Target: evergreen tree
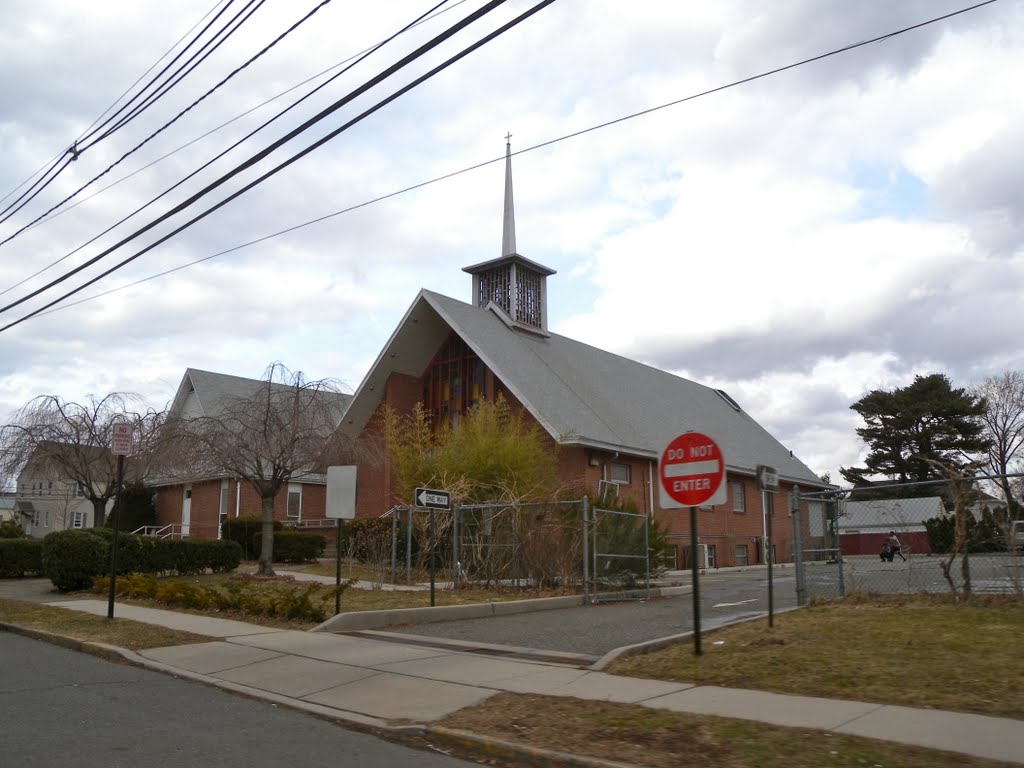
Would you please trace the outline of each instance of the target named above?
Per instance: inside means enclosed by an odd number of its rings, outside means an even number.
[[[900,483],[918,482],[944,478],[933,462],[962,469],[975,457],[986,452],[990,445],[982,418],[986,411],[986,401],[960,388],[953,388],[948,378],[941,373],[925,376],[918,375],[910,385],[888,391],[875,389],[850,406],[864,418],[865,425],[855,431],[871,447],[863,467],[841,468],[841,473],[845,480],[856,486],[868,486],[872,476],[883,476]],[[934,495],[935,487],[918,486],[907,489],[905,496]]]

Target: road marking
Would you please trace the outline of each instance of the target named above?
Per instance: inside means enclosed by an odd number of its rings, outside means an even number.
[[[752,602],[755,602],[759,599],[755,598],[737,602],[725,603],[719,603],[712,606],[714,608],[726,607],[730,607]]]

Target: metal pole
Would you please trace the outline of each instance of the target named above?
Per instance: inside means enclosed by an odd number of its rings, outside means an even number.
[[[411,584],[412,547],[413,511],[411,504],[407,509],[406,553],[406,576],[407,584]]]
[[[112,520],[113,534],[111,548],[109,592],[107,617],[111,620],[114,616],[114,599],[115,595],[119,531],[119,514],[121,503],[121,491],[123,482],[124,464],[124,455],[117,455],[117,479],[115,493],[115,501]]]
[[[697,507],[690,507],[690,522],[691,562],[694,639],[694,654],[698,656],[702,654],[701,645],[701,627],[699,585],[699,570],[697,560],[698,555],[697,516]]]
[[[769,627],[773,627],[774,609],[773,578],[773,562],[774,562],[772,525],[773,509],[773,494],[764,490],[763,495],[765,502],[766,526],[767,535],[766,538],[766,547],[768,598],[768,619]]]
[[[583,605],[590,605],[589,579],[588,522],[588,497],[584,496],[582,502],[582,551],[583,573]]]
[[[646,598],[650,599],[650,558],[649,531],[651,514],[648,509],[643,522],[644,530],[645,573],[645,580]]]
[[[791,512],[794,538],[794,550],[793,554],[795,570],[797,605],[802,606],[806,604],[806,589],[802,539],[802,530],[800,516],[800,503],[799,486],[794,486],[792,493],[792,508]]]
[[[340,588],[341,574],[341,554],[343,527],[343,522],[340,518],[336,520],[336,578],[335,601],[335,615],[340,614],[340,596],[341,592]]]
[[[435,548],[435,513],[433,507],[429,511],[429,544],[428,551],[430,579],[430,606],[435,607],[435,564],[434,560]]]
[[[395,585],[397,576],[397,555],[398,513],[393,507],[391,516],[392,518],[392,544],[391,548],[392,552],[391,561],[391,583]]]
[[[459,512],[460,506],[454,505],[451,512],[452,518],[451,526],[452,544],[452,563],[451,567],[452,573],[452,588],[455,589],[459,578],[460,565],[459,561],[458,538],[458,524]]]

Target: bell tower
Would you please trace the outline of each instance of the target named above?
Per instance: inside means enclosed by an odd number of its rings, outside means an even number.
[[[510,141],[510,133],[506,138],[506,153],[502,253],[499,258],[464,268],[472,277],[473,303],[482,308],[497,308],[510,326],[546,335],[547,325],[547,307],[546,278],[556,271],[522,257],[516,250]]]

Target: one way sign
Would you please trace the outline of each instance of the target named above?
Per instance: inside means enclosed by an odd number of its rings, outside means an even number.
[[[436,509],[451,510],[451,495],[449,491],[423,488],[416,488],[414,496],[415,506],[431,509]]]

